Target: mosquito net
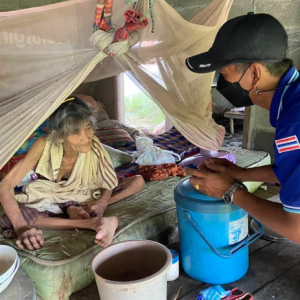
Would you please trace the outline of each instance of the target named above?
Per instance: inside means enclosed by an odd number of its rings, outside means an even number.
[[[109,31],[99,30],[94,31],[93,24],[97,0],[72,0],[64,2],[36,8],[0,13],[0,142],[1,146],[0,157],[0,168],[4,165],[28,137],[61,103],[69,95],[83,82],[94,81],[113,76],[125,71],[129,72],[159,106],[179,131],[192,143],[204,149],[213,150],[220,148],[224,134],[224,128],[214,123],[212,116],[210,88],[214,74],[195,74],[188,71],[185,65],[186,58],[209,49],[220,26],[226,21],[233,0],[214,0],[190,21],[184,20],[172,7],[162,0],[147,0],[131,1],[115,0],[112,5],[111,26]],[[114,41],[116,30],[123,27],[125,22],[123,13],[133,7],[148,19],[148,26],[131,33],[127,40]],[[148,64],[156,64],[159,73],[153,74],[149,71]],[[109,19],[108,10],[103,10],[104,17]]]

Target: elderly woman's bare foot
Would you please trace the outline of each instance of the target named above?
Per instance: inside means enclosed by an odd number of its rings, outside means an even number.
[[[104,217],[100,218],[95,218],[95,225],[94,229],[97,233],[95,237],[95,243],[96,243],[101,246],[104,247],[108,246],[112,241],[116,230],[118,226],[118,219],[115,217]]]
[[[82,207],[78,206],[69,206],[67,209],[67,213],[70,219],[90,219],[91,217],[89,213]]]

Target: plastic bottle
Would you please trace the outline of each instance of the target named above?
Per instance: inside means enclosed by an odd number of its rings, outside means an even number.
[[[172,255],[172,265],[167,274],[167,281],[172,281],[176,280],[179,276],[179,254],[175,251],[170,249],[170,251]]]

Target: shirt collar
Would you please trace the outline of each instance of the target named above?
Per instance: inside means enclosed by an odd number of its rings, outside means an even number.
[[[270,124],[274,127],[276,127],[276,125],[278,117],[278,111],[280,106],[281,100],[283,94],[285,89],[284,88],[280,88],[275,91],[271,104],[270,111]],[[290,83],[297,72],[298,71],[294,68],[296,67],[291,67],[282,77],[277,87],[284,86]]]

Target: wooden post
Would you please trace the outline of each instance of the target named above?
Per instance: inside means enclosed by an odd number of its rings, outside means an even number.
[[[233,118],[230,118],[230,132],[233,136],[234,132],[234,123]]]

